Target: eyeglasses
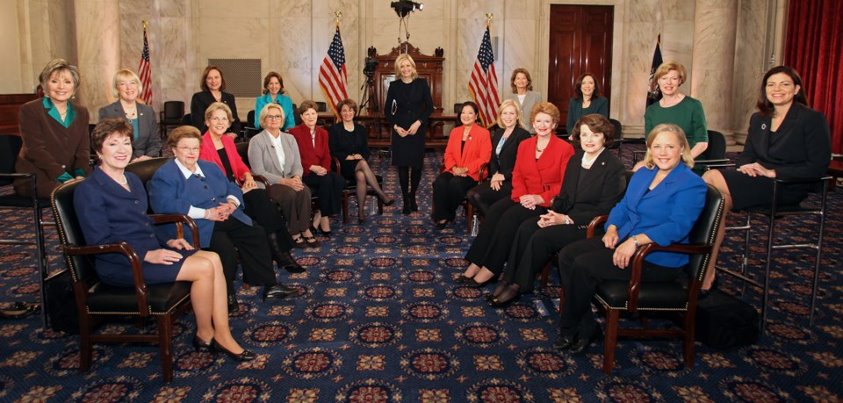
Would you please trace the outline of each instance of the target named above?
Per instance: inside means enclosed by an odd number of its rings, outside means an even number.
[[[197,152],[201,149],[199,147],[195,147],[179,146],[180,147],[176,147],[179,151],[187,153]]]
[[[278,120],[282,118],[282,116],[280,115],[268,115],[267,114],[266,119],[271,120]]]

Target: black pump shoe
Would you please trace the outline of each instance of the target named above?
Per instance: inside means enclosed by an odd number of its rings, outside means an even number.
[[[212,352],[216,351],[212,348],[214,341],[213,336],[210,341],[206,342],[202,341],[198,335],[195,335],[192,341],[192,344],[196,352]]]
[[[501,281],[497,286],[492,293],[487,293],[484,297],[487,301],[491,302],[504,292],[509,285],[510,283],[503,281]]]
[[[598,338],[600,332],[596,332],[589,337],[585,338],[580,338],[574,343],[570,345],[569,349],[570,353],[575,354],[581,354],[585,352]]]
[[[555,341],[553,345],[554,348],[559,351],[569,350],[577,341],[575,337],[567,336],[562,336],[560,335]]]
[[[281,252],[274,257],[278,265],[283,268],[290,273],[302,273],[306,271],[292,256],[288,251],[286,252]]]
[[[298,295],[298,290],[294,288],[289,287],[279,284],[269,286],[265,286],[263,293],[263,300],[270,299],[283,299],[287,297],[294,296]]]
[[[237,354],[234,353],[219,344],[216,340],[212,340],[211,345],[216,350],[224,353],[233,359],[237,361],[245,362],[253,360],[258,356],[256,354],[248,350],[244,349],[241,353]]]

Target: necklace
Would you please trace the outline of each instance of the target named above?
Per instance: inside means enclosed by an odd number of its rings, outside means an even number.
[[[539,142],[537,141],[536,145],[536,149],[537,153],[541,153],[542,152],[546,149],[548,144],[549,144],[549,140],[547,143],[545,143],[544,147],[539,148]]]
[[[582,158],[581,161],[581,166],[586,169],[590,168],[599,156],[600,154],[603,150],[603,148],[600,149],[600,150],[595,153],[593,157],[589,158],[588,154],[584,153]]]
[[[126,174],[122,174],[120,178],[114,178],[115,181],[119,184],[123,185],[127,185],[128,183],[128,181],[125,175]]]

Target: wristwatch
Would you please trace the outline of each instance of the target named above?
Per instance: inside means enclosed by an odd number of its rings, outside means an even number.
[[[640,246],[636,235],[634,235],[629,238],[632,239],[632,240],[636,249]]]

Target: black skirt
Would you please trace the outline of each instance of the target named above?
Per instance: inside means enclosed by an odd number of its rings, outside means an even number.
[[[765,208],[771,207],[773,186],[774,180],[770,178],[758,176],[754,177],[741,173],[734,169],[729,169],[721,171],[726,182],[733,201],[732,210],[741,210],[754,207]],[[803,200],[807,195],[809,189],[804,185],[799,184],[793,185],[780,186],[778,192],[779,203],[790,205],[797,204]]]

